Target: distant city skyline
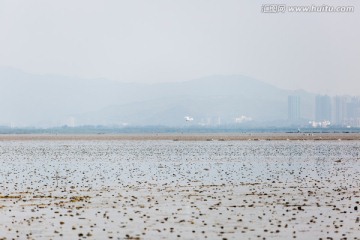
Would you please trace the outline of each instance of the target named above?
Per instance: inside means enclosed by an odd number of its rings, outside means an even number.
[[[316,117],[317,111],[322,110],[324,106],[316,107],[316,93],[295,90],[286,90],[246,76],[228,76],[220,75],[176,83],[154,84],[126,84],[104,79],[82,79],[53,75],[35,75],[12,69],[0,68],[0,76],[2,86],[0,90],[0,125],[16,127],[23,126],[32,126],[49,127],[66,125],[70,127],[88,125],[121,126],[142,126],[153,125],[186,126],[194,125],[205,126],[235,125],[239,127],[248,126],[284,126],[290,123],[297,126],[305,124],[309,121],[328,121],[334,125],[359,126],[359,97],[348,95],[331,96],[331,117]],[[188,115],[195,120],[188,122],[183,119]],[[291,96],[297,96],[291,105]]]
[[[314,101],[315,110],[312,118],[308,119],[311,126],[316,127],[327,127],[331,125],[341,127],[360,127],[360,96],[338,95],[334,96],[324,95],[319,95],[319,94],[315,96]],[[288,95],[288,120],[290,124],[297,125],[303,125],[305,120],[300,111],[301,105],[301,100],[300,96],[294,95]]]

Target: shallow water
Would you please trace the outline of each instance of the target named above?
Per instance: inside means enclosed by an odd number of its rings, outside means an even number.
[[[99,238],[179,238],[183,239],[214,238],[270,238],[315,237],[356,238],[360,230],[359,215],[360,163],[360,141],[172,141],[0,141],[0,213],[0,237],[15,238],[56,238],[60,237]]]

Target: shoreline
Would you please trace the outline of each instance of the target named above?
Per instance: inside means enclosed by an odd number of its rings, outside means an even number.
[[[356,141],[360,140],[360,133],[244,133],[240,134],[236,133],[220,133],[216,134],[210,133],[183,133],[185,134],[177,133],[178,134],[170,133],[150,133],[148,134],[0,134],[0,141],[77,141],[157,141],[161,140],[180,141],[284,141],[288,140],[297,141],[303,140],[310,141],[337,141],[341,140],[350,141]]]

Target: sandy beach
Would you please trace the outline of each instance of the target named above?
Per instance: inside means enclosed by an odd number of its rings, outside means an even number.
[[[323,134],[305,135],[301,134],[203,135],[154,135],[4,135],[0,136],[0,239],[195,239],[359,239],[360,225],[360,143],[358,134]]]

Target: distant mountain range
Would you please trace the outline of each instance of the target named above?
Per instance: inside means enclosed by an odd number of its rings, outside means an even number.
[[[250,77],[236,75],[230,76],[217,75],[188,81],[173,83],[145,84],[125,83],[101,79],[83,79],[53,75],[38,75],[25,73],[21,71],[7,68],[0,68],[0,125],[31,126],[45,127],[66,125],[116,125],[141,126],[154,125],[175,126],[198,125],[235,124],[235,119],[244,116],[256,123],[263,124],[270,122],[283,121],[287,120],[287,95],[299,95],[301,99],[301,110],[303,119],[312,118],[314,101],[314,94],[300,90],[294,91],[281,89]],[[195,119],[190,122],[185,122],[184,116],[190,116]]]

